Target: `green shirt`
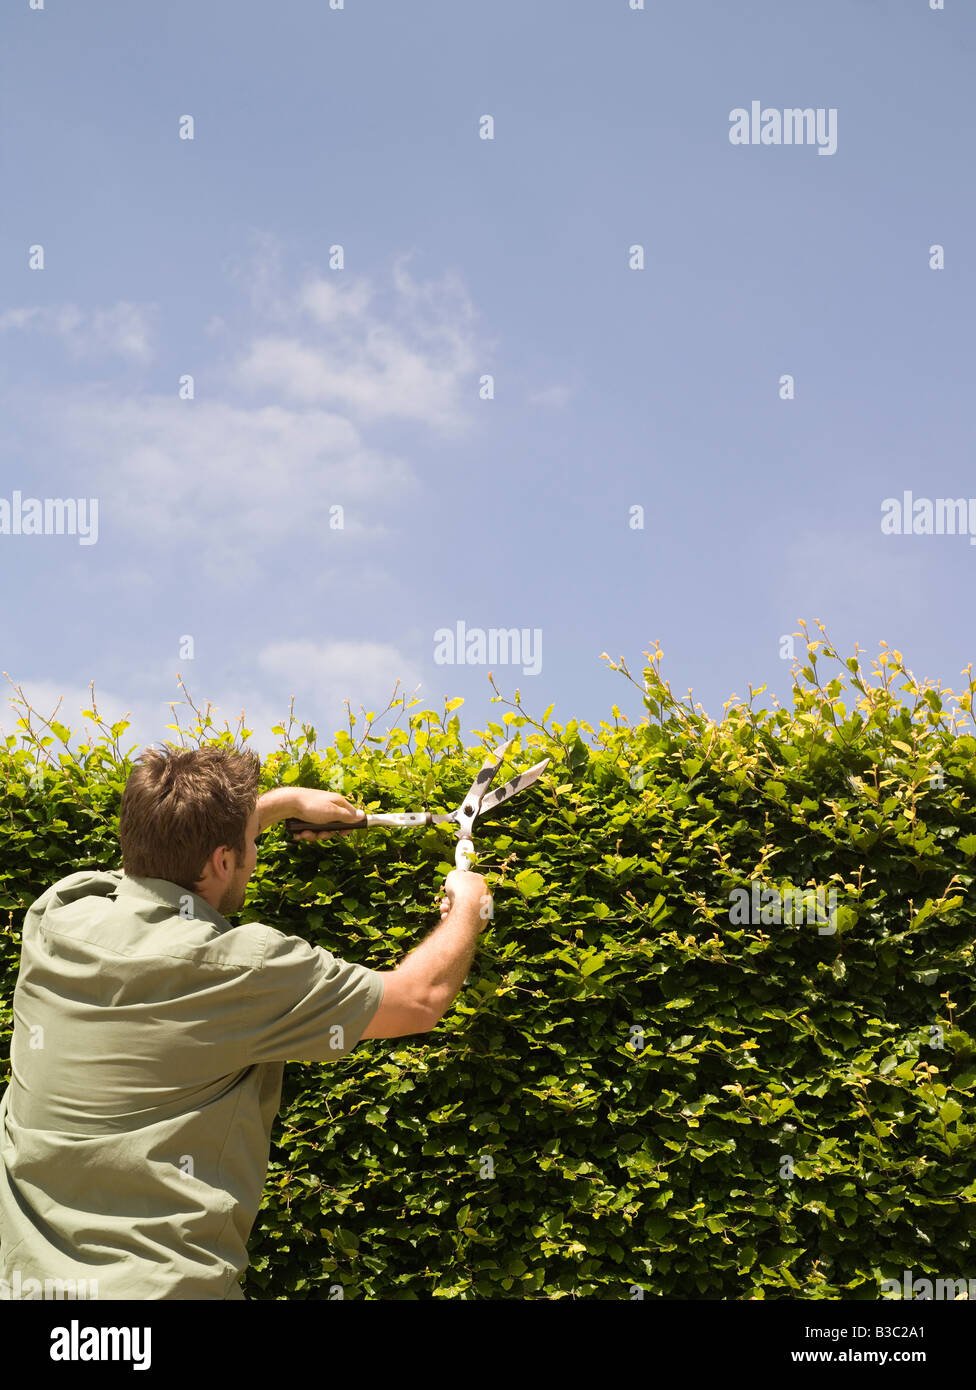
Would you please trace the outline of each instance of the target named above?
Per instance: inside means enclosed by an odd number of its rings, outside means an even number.
[[[239,1278],[247,1267],[246,1244],[260,1203],[286,1060],[328,1062],[351,1052],[382,1002],[383,976],[267,926],[252,922],[234,927],[201,897],[163,879],[126,877],[120,870],[74,872],[47,890],[25,914],[19,975],[15,989],[10,1081],[0,1101],[0,1298],[57,1297],[57,1285],[44,1282],[76,1280],[77,1295],[105,1299],[242,1299]]]

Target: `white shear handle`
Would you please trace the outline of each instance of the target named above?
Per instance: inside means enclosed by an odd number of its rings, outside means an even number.
[[[471,865],[475,858],[473,842],[470,838],[460,838],[457,842],[455,857],[455,867],[461,871],[470,871]]]

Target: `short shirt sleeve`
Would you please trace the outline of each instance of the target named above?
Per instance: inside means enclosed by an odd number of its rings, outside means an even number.
[[[289,936],[269,927],[261,963],[250,973],[242,1039],[246,1063],[297,1061],[333,1061],[349,1053],[359,1041],[382,1002],[384,983],[381,973],[341,959],[299,937]]]

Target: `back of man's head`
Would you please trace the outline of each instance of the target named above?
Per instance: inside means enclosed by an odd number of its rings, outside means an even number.
[[[202,876],[206,862],[217,848],[226,845],[235,852],[239,864],[244,858],[247,826],[257,801],[260,760],[256,753],[215,746],[198,749],[150,749],[141,755],[127,781],[121,801],[120,836],[124,872],[129,876],[162,878],[192,891]]]

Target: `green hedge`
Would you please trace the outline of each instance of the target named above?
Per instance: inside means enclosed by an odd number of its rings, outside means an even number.
[[[883,652],[870,673],[804,632],[805,666],[795,669],[792,710],[730,700],[719,723],[670,691],[656,650],[636,681],[623,661],[607,663],[633,684],[637,723],[614,711],[599,727],[531,718],[519,698],[466,749],[453,700],[440,714],[403,699],[391,726],[368,717],[320,750],[312,727],[280,726],[281,751],[265,762],[265,779],[331,787],[370,809],[451,809],[467,789],[487,744],[518,733],[510,758],[522,768],[547,753],[553,762],[535,789],[485,822],[476,841],[496,905],[464,991],[435,1031],[421,1039],[369,1040],[337,1064],[290,1064],[245,1289],[250,1298],[879,1298],[884,1279],[974,1277],[974,1006],[972,863],[976,847],[976,741],[970,734],[974,680],[958,695],[912,678],[898,653]],[[279,826],[265,834],[244,917],[304,935],[344,958],[389,969],[435,925],[438,889],[454,858],[449,830],[381,832],[315,845],[293,843]],[[0,906],[12,910],[0,965],[0,1031],[9,1034],[20,913],[54,880],[81,867],[118,866],[117,809],[129,762],[118,743],[127,726],[104,727],[71,755],[65,727],[26,716],[1,753]],[[835,890],[837,910],[832,924],[729,920],[734,889],[755,883],[766,905],[773,889]],[[246,741],[247,731],[216,730],[207,710],[180,741]]]

